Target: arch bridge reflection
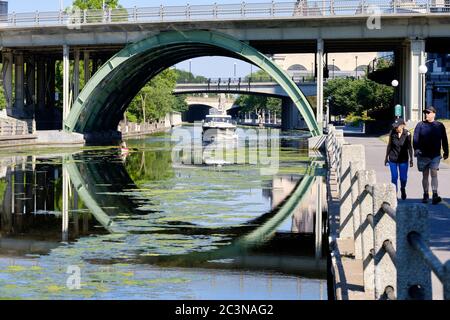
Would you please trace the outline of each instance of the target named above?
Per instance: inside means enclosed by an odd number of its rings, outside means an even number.
[[[6,169],[1,179],[3,186],[3,204],[1,208],[1,227],[0,252],[14,251],[22,240],[21,252],[47,254],[55,247],[69,241],[75,244],[78,237],[87,235],[124,234],[147,237],[157,234],[159,238],[167,237],[170,246],[170,235],[188,239],[211,238],[207,246],[202,245],[167,254],[142,254],[137,250],[131,261],[177,267],[184,266],[221,267],[276,268],[291,272],[323,277],[326,266],[323,251],[322,209],[314,217],[314,232],[291,234],[277,234],[278,228],[290,217],[301,211],[301,204],[310,201],[311,190],[321,187],[320,163],[311,162],[305,171],[291,181],[292,192],[284,198],[277,194],[279,180],[288,177],[276,177],[270,182],[276,190],[272,195],[272,210],[257,217],[235,225],[214,227],[182,221],[168,221],[164,226],[152,224],[147,217],[163,213],[150,209],[152,202],[131,177],[118,151],[112,150],[106,154],[88,151],[75,154],[51,157],[17,157],[4,165]],[[293,243],[302,245],[287,252],[289,259],[283,262],[272,254],[273,250],[286,249]],[[97,263],[113,263],[121,260],[97,258]]]

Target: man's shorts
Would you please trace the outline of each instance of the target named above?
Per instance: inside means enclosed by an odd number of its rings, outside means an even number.
[[[417,163],[418,169],[421,173],[422,172],[428,168],[432,169],[439,170],[440,161],[442,157],[440,156],[434,158],[422,157],[418,156],[420,157],[417,157]]]

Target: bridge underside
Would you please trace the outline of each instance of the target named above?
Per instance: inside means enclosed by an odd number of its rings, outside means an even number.
[[[166,32],[130,45],[122,50],[108,61],[102,67],[87,84],[76,100],[72,109],[64,122],[64,130],[87,134],[106,131],[115,131],[126,109],[131,101],[145,84],[152,78],[167,68],[185,60],[203,56],[224,56],[239,59],[256,65],[267,72],[283,88],[299,109],[313,135],[317,135],[319,131],[311,106],[296,84],[281,69],[259,52],[242,42],[228,36],[208,31],[192,31],[190,32]]]

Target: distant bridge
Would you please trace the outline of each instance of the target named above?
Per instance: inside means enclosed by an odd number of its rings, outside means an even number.
[[[216,93],[245,94],[251,94],[264,95],[278,97],[289,97],[285,90],[272,78],[268,77],[268,78],[251,79],[241,78],[211,78],[201,82],[189,82],[185,83],[181,82],[177,83],[174,93],[177,94]],[[292,78],[305,96],[316,96],[317,85],[315,81],[308,81],[304,78]]]

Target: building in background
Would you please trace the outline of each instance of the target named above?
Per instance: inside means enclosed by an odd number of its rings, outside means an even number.
[[[366,74],[368,65],[378,56],[377,52],[359,52],[355,53],[329,53],[327,56],[328,79],[343,77],[362,77]],[[310,79],[315,77],[315,65],[316,63],[314,54],[276,54],[271,58],[281,67],[288,72],[288,74],[295,78],[301,78]]]
[[[8,14],[8,1],[0,1],[0,15],[4,15]]]
[[[450,118],[450,54],[446,53],[428,53],[427,58],[427,66],[428,68],[426,90],[427,88],[426,97],[427,101],[426,102],[427,105],[432,105],[436,108],[438,117],[441,118]]]

